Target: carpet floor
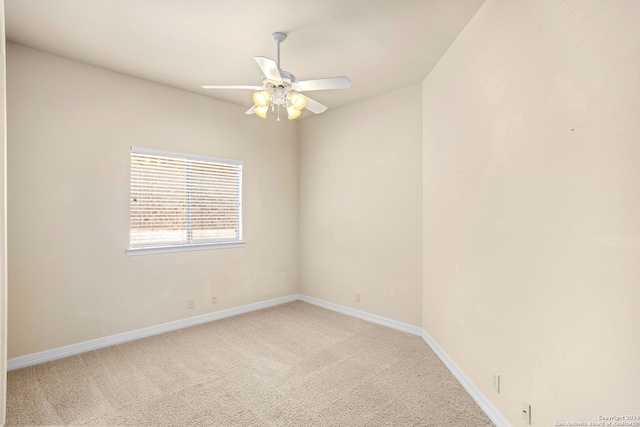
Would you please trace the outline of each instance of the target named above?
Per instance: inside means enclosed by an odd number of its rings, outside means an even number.
[[[341,426],[467,426],[471,427],[494,426],[488,418],[421,338],[299,301],[273,307],[9,372],[7,398],[7,425],[148,426],[288,426],[310,427]]]

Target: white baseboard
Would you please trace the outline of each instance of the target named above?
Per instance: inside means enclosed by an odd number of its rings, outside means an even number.
[[[422,333],[422,329],[418,326],[413,325],[397,321],[372,314],[322,300],[304,295],[298,295],[298,299],[327,309],[345,314],[395,329],[415,335],[420,336]]]
[[[473,383],[464,373],[423,329],[421,335],[423,339],[440,359],[462,386],[476,402],[483,411],[497,427],[511,427],[511,425],[504,417],[479,390]]]
[[[509,423],[462,371],[421,327],[397,321],[322,300],[300,294],[294,294],[288,296],[215,312],[123,333],[14,358],[7,361],[7,370],[10,371],[52,361],[114,345],[120,344],[187,327],[266,308],[297,300],[299,300],[331,310],[422,337],[429,346],[480,407],[497,427],[510,427]]]
[[[270,307],[299,299],[298,294],[269,300],[192,317],[149,327],[66,346],[14,358],[7,361],[7,370],[10,371],[84,353],[106,347],[123,343],[208,322],[245,313]]]
[[[416,326],[375,315],[304,295],[298,295],[298,299],[318,306],[389,327],[416,335],[421,336],[429,346],[485,413],[497,427],[511,427],[511,425],[503,416],[477,388],[474,384],[422,328]]]

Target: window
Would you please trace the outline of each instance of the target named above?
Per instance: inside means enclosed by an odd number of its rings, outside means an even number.
[[[126,254],[137,255],[152,253],[242,246],[242,178],[242,162],[155,150],[136,147],[131,147],[130,160],[131,169],[130,186],[130,247]]]

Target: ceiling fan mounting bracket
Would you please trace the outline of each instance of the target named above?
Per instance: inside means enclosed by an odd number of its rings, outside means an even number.
[[[281,32],[276,32],[271,35],[271,36],[273,40],[276,44],[278,44],[284,41],[287,37],[287,35]]]

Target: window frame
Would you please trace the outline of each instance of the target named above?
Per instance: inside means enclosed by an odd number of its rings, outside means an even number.
[[[193,251],[242,247],[247,244],[243,239],[242,221],[243,215],[242,203],[243,191],[243,162],[238,160],[234,160],[183,153],[131,146],[129,154],[129,208],[129,247],[126,251],[126,256],[145,255],[159,253],[163,253]],[[131,217],[132,201],[131,197],[132,181],[132,163],[131,161],[133,153],[171,158],[190,161],[195,161],[235,166],[239,168],[238,190],[239,194],[238,217],[238,236],[236,240],[222,240],[218,242],[213,241],[178,243],[169,243],[154,245],[149,245],[131,246]],[[185,228],[188,236],[193,235],[189,225]],[[189,211],[193,208],[188,204],[186,209]],[[190,224],[190,219],[186,217],[187,224]],[[187,176],[187,182],[191,178]]]

